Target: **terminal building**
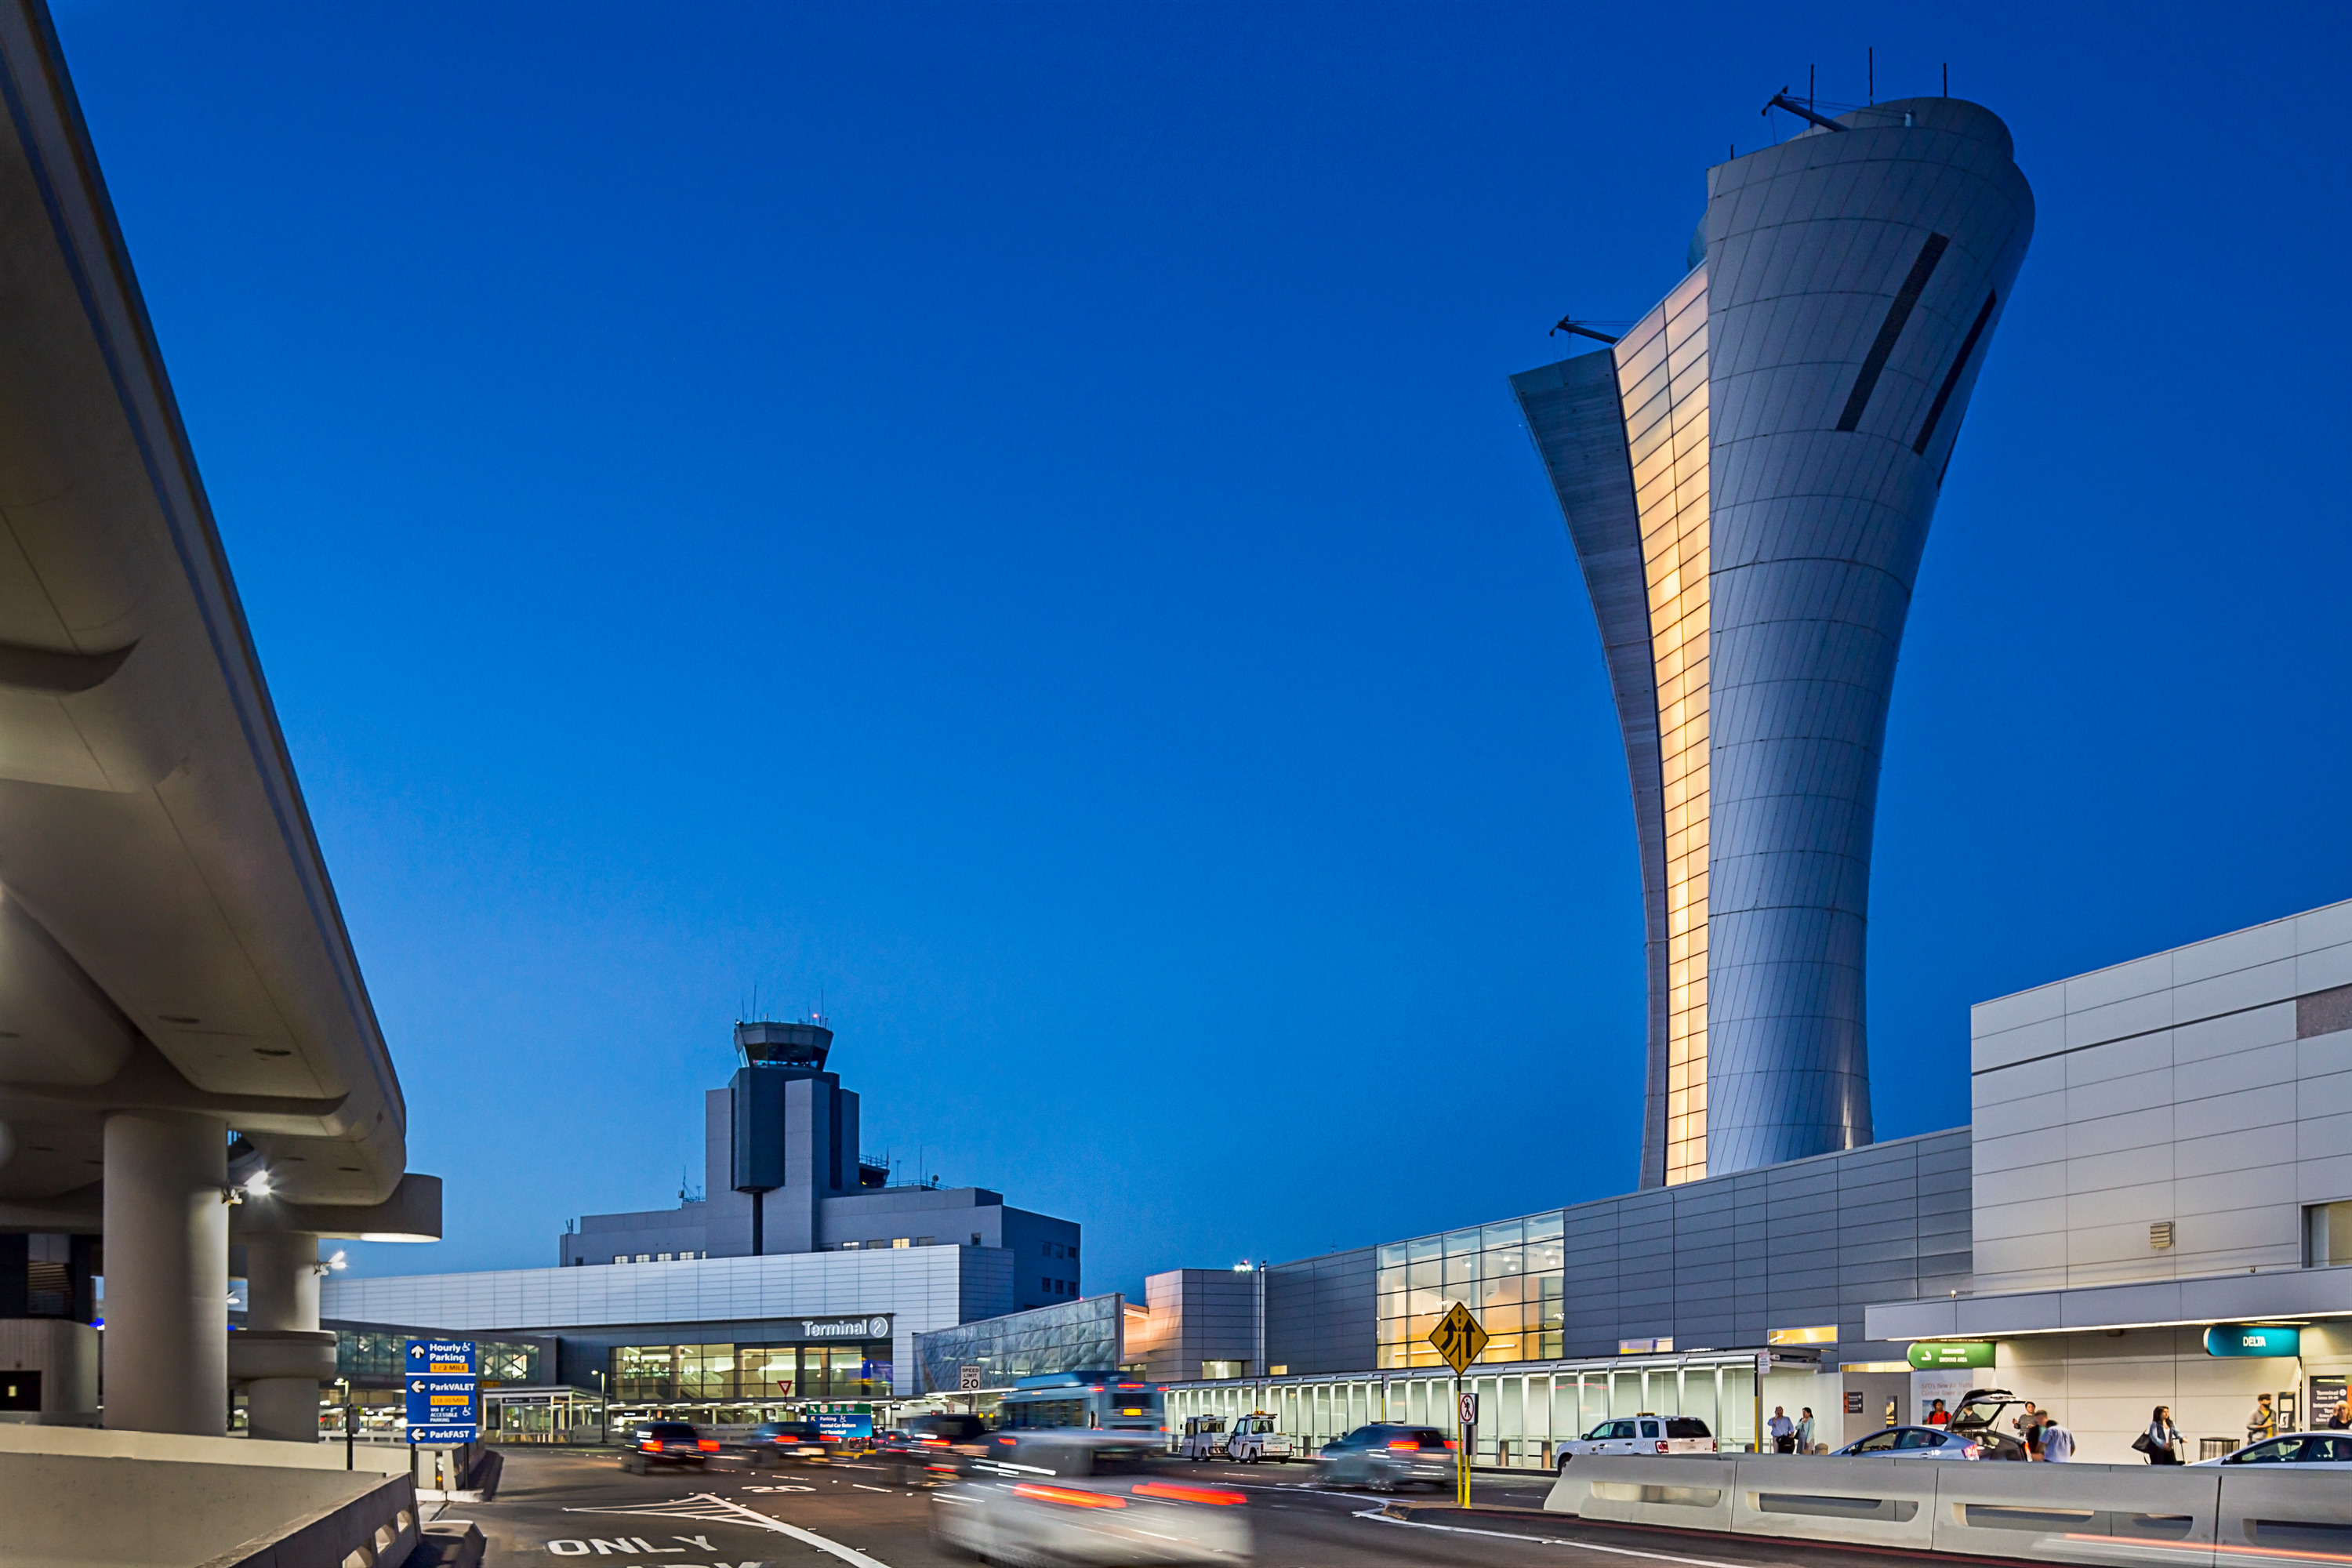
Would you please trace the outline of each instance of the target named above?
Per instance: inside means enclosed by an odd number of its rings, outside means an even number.
[[[659,1408],[712,1419],[724,1410],[755,1421],[813,1402],[874,1402],[914,1392],[916,1334],[1082,1299],[1080,1226],[1013,1206],[989,1189],[887,1185],[885,1168],[859,1155],[859,1100],[827,1066],[834,1032],[815,1021],[737,1025],[738,1066],[729,1084],[706,1094],[705,1194],[666,1210],[589,1216],[560,1239],[557,1265],[541,1268],[329,1280],[322,1289],[321,1320],[341,1334],[345,1375],[360,1371],[375,1347],[410,1331],[495,1342],[514,1363],[514,1375],[488,1401],[561,1429],[589,1425],[601,1400],[617,1415]]]
[[[1757,1406],[1810,1410],[1832,1446],[1977,1387],[2001,1386],[2057,1413],[2077,1435],[2080,1458],[2121,1464],[2158,1403],[2204,1455],[2237,1446],[2259,1394],[2269,1394],[2284,1428],[2326,1423],[2352,1379],[2352,900],[1980,1004],[1972,1012],[1972,1126],[1246,1272],[1179,1271],[1150,1282],[1158,1321],[1138,1321],[1128,1342],[1164,1346],[1150,1373],[1171,1384],[1171,1422],[1198,1411],[1273,1410],[1310,1443],[1378,1418],[1444,1423],[1452,1382],[1422,1336],[1453,1300],[1467,1303],[1495,1336],[1472,1381],[1492,1419],[1476,1439],[1482,1463],[1548,1465],[1557,1441],[1636,1409],[1701,1415],[1727,1444],[1753,1443]]]

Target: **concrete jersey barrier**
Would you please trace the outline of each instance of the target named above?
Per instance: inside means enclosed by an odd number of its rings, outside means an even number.
[[[22,1452],[0,1454],[0,1561],[12,1568],[402,1568],[419,1538],[416,1505],[407,1475]]]
[[[2246,1568],[2285,1562],[2352,1564],[2352,1472],[2260,1468],[2065,1465],[1726,1455],[1685,1458],[1581,1457],[1567,1467],[1546,1500],[1546,1510],[1596,1520],[1880,1547],[2080,1563],[2180,1563],[2185,1568]]]

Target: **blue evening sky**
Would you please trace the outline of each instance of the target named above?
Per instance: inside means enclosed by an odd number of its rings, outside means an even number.
[[[1881,99],[1950,87],[2006,117],[2040,202],[2040,229],[1969,413],[1919,582],[1885,755],[1873,905],[1871,1043],[1882,1136],[1964,1122],[1969,1003],[2352,894],[2346,797],[2352,534],[2345,528],[2344,14],[2331,7],[2112,5],[162,5],[60,0],[59,28],[410,1108],[412,1165],[447,1178],[446,1242],[359,1250],[364,1271],[549,1265],[568,1216],[674,1202],[740,1013],[828,1007],[871,1152],[1085,1225],[1088,1289],[1135,1289],[1151,1269],[1294,1257],[1624,1191],[1635,1180],[1643,1014],[1638,882],[1623,763],[1589,604],[1505,376],[1564,353],[1557,316],[1634,317],[1676,280],[1709,163],[1794,129],[1758,107],[1818,62],[1822,99],[1859,102],[1873,45]]]

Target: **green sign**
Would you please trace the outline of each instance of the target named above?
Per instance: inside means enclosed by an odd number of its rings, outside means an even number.
[[[2293,1327],[2222,1324],[2207,1329],[2203,1339],[2207,1354],[2217,1357],[2294,1357],[2299,1355],[2299,1329]]]
[[[1910,1345],[1907,1354],[1909,1364],[1918,1370],[1984,1368],[1994,1365],[1994,1344],[1984,1342],[1919,1342]]]

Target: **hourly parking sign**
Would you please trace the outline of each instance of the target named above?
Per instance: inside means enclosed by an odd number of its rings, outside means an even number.
[[[408,1439],[415,1444],[460,1444],[478,1440],[477,1401],[478,1393],[477,1347],[473,1342],[415,1340],[408,1342],[404,1363],[404,1385]]]

